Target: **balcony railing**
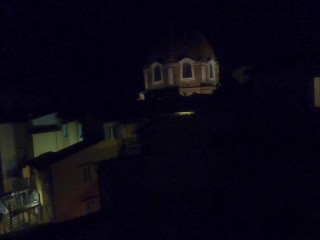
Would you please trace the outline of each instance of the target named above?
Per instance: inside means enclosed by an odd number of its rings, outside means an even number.
[[[40,199],[39,194],[35,188],[28,188],[23,190],[13,192],[9,195],[2,197],[2,201],[12,216],[19,214],[29,209],[40,205]]]

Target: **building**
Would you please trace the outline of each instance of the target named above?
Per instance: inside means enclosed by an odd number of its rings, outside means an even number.
[[[91,119],[85,121],[86,125],[83,130],[83,125],[77,120],[63,118],[56,112],[31,119],[27,122],[0,124],[0,137],[2,179],[1,183],[2,189],[0,212],[2,214],[1,233],[5,233],[43,223],[54,222],[59,222],[72,219],[101,210],[100,203],[96,169],[97,162],[115,157],[136,155],[140,153],[140,146],[137,140],[136,130],[138,126],[137,121],[113,121],[104,123]]]
[[[52,152],[56,152],[82,141],[82,127],[79,122],[71,120],[65,120],[57,115],[59,113],[53,113],[26,121],[12,123],[0,124],[1,140],[0,146],[1,150],[1,161],[2,177],[1,181],[2,187],[2,199],[4,210],[2,211],[3,217],[1,224],[1,232],[4,233],[31,226],[32,225],[47,222],[52,220],[52,211],[50,207],[51,203],[51,199],[48,194],[45,194],[47,186],[38,180],[45,178],[45,175],[36,171],[28,165],[29,161],[45,153]]]
[[[139,94],[139,99],[143,100],[148,92],[155,90],[171,88],[177,88],[180,95],[185,96],[189,96],[193,94],[210,94],[218,88],[219,84],[219,64],[212,48],[208,41],[199,32],[189,32],[185,33],[177,34],[167,36],[166,39],[161,39],[159,43],[157,43],[151,51],[146,64],[143,70],[144,78],[145,91]]]
[[[135,156],[141,153],[140,142],[137,135],[137,129],[142,125],[153,135],[149,138],[148,134],[144,134],[146,146],[150,143],[164,140],[152,137],[157,136],[156,131],[162,131],[165,127],[161,121],[146,128],[152,119],[136,120],[131,116],[125,121],[117,119],[102,123],[93,119],[83,124],[73,119],[65,119],[57,113],[52,113],[47,115],[34,118],[20,128],[23,133],[19,133],[20,140],[11,144],[11,155],[20,156],[15,160],[3,158],[3,169],[5,193],[2,199],[4,206],[2,212],[6,220],[2,222],[3,233],[35,224],[50,222],[59,222],[69,220],[101,210],[99,186],[97,172],[97,164],[102,161],[119,157],[125,158]],[[144,70],[145,91],[139,95],[148,102],[150,96],[154,94],[161,97],[162,93],[171,91],[179,96],[208,96],[219,87],[219,66],[212,48],[207,40],[200,33],[189,33],[169,38],[169,45],[164,44],[167,40],[155,46],[150,55]],[[170,118],[170,123],[175,123],[186,115],[193,114],[194,111],[182,112],[173,106],[173,119]],[[9,182],[13,180],[7,172],[12,169],[19,170],[23,166],[22,171],[18,174],[15,187],[9,187]],[[166,150],[167,142],[163,141],[160,148]],[[8,125],[6,131],[12,131]],[[176,143],[170,145],[172,150]]]
[[[82,125],[77,121],[65,120],[59,117],[57,112],[46,115],[30,120],[30,128],[32,135],[33,156],[36,157],[47,152],[56,152],[61,150],[72,145],[80,142],[83,140],[83,136]]]
[[[139,154],[139,146],[135,132],[137,125],[134,121],[125,123],[117,121],[118,122],[110,122],[103,124],[104,139],[87,140],[77,143],[56,152],[48,152],[37,157],[31,160],[28,165],[33,171],[41,197],[43,209],[43,216],[46,221],[59,222],[72,219],[96,212],[100,210],[100,201],[96,166],[98,162],[120,156],[129,156]]]

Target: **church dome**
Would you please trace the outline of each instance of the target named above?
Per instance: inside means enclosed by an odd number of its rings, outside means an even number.
[[[215,59],[215,55],[213,49],[208,41],[203,35],[198,32],[184,32],[180,33],[176,32],[173,34],[165,34],[160,37],[151,50],[147,60],[147,64],[150,64],[154,62],[169,62],[178,61],[184,58],[190,58],[194,60],[202,60],[207,61],[211,59]]]
[[[171,89],[176,88],[181,96],[189,96],[195,94],[210,94],[218,88],[219,84],[219,64],[215,57],[214,52],[210,44],[204,36],[197,32],[184,31],[180,30],[178,31],[171,31],[171,34],[163,34],[158,36],[157,40],[151,49],[150,53],[143,70],[144,78],[145,92],[154,92],[154,90],[167,89]],[[145,94],[139,98],[144,99]]]

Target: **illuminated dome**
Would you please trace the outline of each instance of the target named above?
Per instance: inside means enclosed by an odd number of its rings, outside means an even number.
[[[219,84],[219,65],[212,48],[210,44],[204,36],[197,32],[181,32],[175,31],[174,34],[160,34],[151,50],[145,66],[143,70],[145,87],[145,92],[140,93],[140,99],[144,99],[145,93],[148,92],[161,89],[174,88],[179,89],[179,94],[183,96],[189,96],[195,94],[210,94],[218,88]]]
[[[154,45],[150,52],[149,56],[147,60],[148,63],[156,62],[178,61],[184,58],[190,58],[194,60],[206,60],[215,59],[215,55],[213,49],[208,41],[203,35],[198,32],[184,32],[180,34],[177,33],[166,36],[162,36]]]

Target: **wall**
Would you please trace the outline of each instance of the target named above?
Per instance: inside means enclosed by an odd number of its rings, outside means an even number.
[[[33,141],[34,153],[34,157],[36,157],[47,152],[56,152],[70,146],[83,140],[82,136],[79,136],[79,129],[81,126],[81,124],[77,122],[70,122],[66,124],[68,128],[68,135],[64,136],[63,130],[61,129],[57,131],[44,132],[40,133],[36,133],[32,135]]]
[[[50,168],[43,168],[45,169],[41,169],[41,171],[35,169],[34,172],[34,176],[36,184],[36,187],[39,193],[40,198],[41,210],[42,211],[41,215],[41,219],[42,223],[53,222],[54,218],[54,212],[52,194],[52,185],[51,181]]]
[[[162,65],[163,78],[163,82],[154,84],[152,80],[152,68],[150,67],[145,69],[144,71],[146,74],[147,78],[148,90],[157,89],[161,89],[172,86],[177,86],[181,88],[195,88],[188,90],[184,89],[181,93],[181,95],[191,95],[194,93],[202,94],[203,93],[212,93],[213,89],[209,91],[203,90],[202,87],[203,83],[207,85],[212,85],[210,86],[216,85],[219,81],[219,71],[217,63],[214,66],[214,80],[210,80],[209,77],[208,62],[202,62],[196,61],[193,66],[194,73],[194,80],[185,81],[181,79],[181,73],[180,64],[176,62],[174,63],[170,63],[169,65],[165,64]],[[169,85],[168,74],[168,66],[172,67],[173,79],[173,85]],[[205,66],[204,71],[204,80],[202,80],[202,66]]]
[[[30,154],[31,150],[29,146],[29,142],[30,136],[28,132],[27,124],[23,123],[8,123],[6,124],[0,124],[0,147],[1,157],[2,177],[2,181],[4,186],[4,192],[11,191],[11,178],[17,177],[19,174],[18,169],[22,163],[22,161],[27,159]]]
[[[56,152],[82,141],[83,139],[81,135],[81,124],[77,122],[71,122],[64,124],[68,128],[67,135],[63,132],[63,124],[59,125],[53,125],[56,124],[60,124],[60,120],[56,118],[56,114],[52,114],[32,121],[34,127],[51,126],[61,126],[62,129],[45,132],[35,133],[32,135],[33,151],[33,157],[37,157],[42,154],[49,152]],[[52,222],[54,218],[54,212],[52,194],[52,185],[50,167],[44,168],[39,170],[37,169],[32,169],[29,167],[24,167],[23,170],[23,178],[30,177],[35,178],[36,186],[39,192],[40,198],[40,202],[42,207],[41,212],[42,217],[41,221],[45,223],[46,222]]]
[[[95,202],[92,211],[98,211],[100,207],[99,193],[97,181],[97,177],[95,167],[95,163],[103,160],[115,157],[118,155],[119,146],[117,140],[110,140],[106,141],[102,141],[86,149],[76,153],[56,163],[51,168],[54,200],[55,218],[56,223],[82,216],[86,214],[86,201],[90,201],[90,199],[94,199]],[[87,181],[84,180],[84,167],[90,167],[91,175],[91,180]]]
[[[54,201],[55,222],[59,222],[79,217],[100,210],[100,199],[98,182],[97,177],[97,163],[101,161],[117,157],[121,154],[124,156],[132,155],[131,152],[123,152],[122,147],[126,144],[128,139],[136,139],[136,135],[135,131],[137,128],[137,123],[130,123],[122,124],[118,122],[110,122],[103,125],[105,133],[107,133],[111,126],[113,134],[105,134],[108,138],[69,156],[52,165],[51,170],[52,181]],[[90,171],[90,177],[88,177],[88,171]]]

